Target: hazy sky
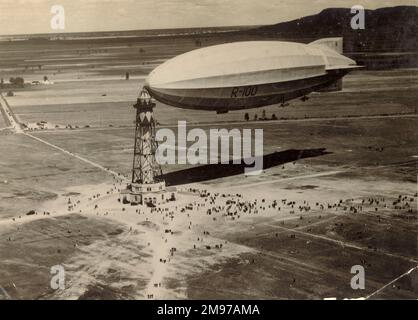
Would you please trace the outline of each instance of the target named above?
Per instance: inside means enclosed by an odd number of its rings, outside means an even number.
[[[382,7],[401,5],[413,5],[418,6],[418,0],[310,0],[51,0],[0,0],[0,34],[46,33],[51,32],[58,32],[50,28],[50,21],[53,15],[50,8],[54,5],[62,5],[65,10],[65,28],[62,32],[97,31],[145,29],[241,25],[252,25],[271,24],[289,20],[316,13],[327,7],[351,7],[358,4],[370,9]]]

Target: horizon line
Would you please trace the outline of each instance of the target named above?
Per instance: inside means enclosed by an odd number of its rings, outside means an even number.
[[[199,27],[197,26],[168,28],[164,27],[160,28],[144,29],[130,29],[108,30],[98,30],[76,31],[49,32],[25,33],[12,33],[4,34],[0,33],[0,37],[25,36],[57,35],[79,34],[88,33],[96,33],[119,32],[125,32],[146,31],[169,30],[194,29],[226,28],[238,27],[243,28],[261,27],[266,26],[271,26],[277,24],[290,22],[298,20],[303,18],[317,15],[326,10],[335,9],[343,9],[350,10],[350,7],[329,7],[323,9],[316,13],[313,13],[309,15],[304,15],[294,19],[282,21],[275,22],[270,24],[258,24],[236,25],[210,26]],[[413,7],[418,8],[418,6],[414,5],[397,5],[393,6],[380,7],[373,9],[369,9],[365,8],[365,11],[374,11],[384,9],[392,8],[409,7]]]
[[[167,30],[197,29],[213,29],[220,28],[218,29],[227,28],[249,28],[267,26],[271,24],[261,25],[263,24],[250,24],[248,25],[237,25],[215,26],[210,26],[200,27],[196,26],[188,27],[161,28],[143,29],[130,29],[108,30],[100,30],[78,31],[46,32],[40,33],[42,32],[36,33],[31,33],[1,34],[0,32],[0,37],[15,36],[30,36],[53,35],[66,35],[73,34],[96,33],[122,32],[150,31]]]

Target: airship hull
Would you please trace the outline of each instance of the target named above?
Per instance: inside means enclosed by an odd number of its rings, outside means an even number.
[[[337,82],[355,66],[355,62],[333,50],[319,45],[309,45],[275,41],[277,42],[247,42],[222,45],[196,50],[177,57],[156,68],[146,80],[146,87],[151,95],[160,102],[180,108],[207,110],[221,112],[232,110],[246,109],[281,103],[306,95],[314,91],[321,91]]]
[[[150,94],[157,100],[163,103],[176,107],[187,109],[197,109],[211,111],[237,110],[254,108],[276,104],[283,103],[308,94],[312,92],[321,90],[336,82],[344,76],[347,72],[339,72],[310,78],[283,82],[261,84],[237,87],[228,87],[196,89],[176,89],[154,90],[148,87]]]

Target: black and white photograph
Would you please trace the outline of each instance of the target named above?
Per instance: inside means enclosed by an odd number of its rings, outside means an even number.
[[[152,317],[165,316],[181,319],[199,316],[263,316],[262,301],[307,300],[418,300],[418,1],[325,0],[0,0],[0,300],[133,300],[153,304]],[[172,302],[201,301],[199,308],[174,306]]]

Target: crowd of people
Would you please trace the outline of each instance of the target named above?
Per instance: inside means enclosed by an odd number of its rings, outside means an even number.
[[[118,194],[122,188],[123,181],[115,177],[111,187],[104,192],[94,192],[91,196],[83,197],[76,195],[70,195],[66,197],[67,213],[88,214],[108,217],[118,213],[118,220],[123,220],[123,214],[133,214],[139,217],[136,221],[152,222],[156,227],[148,232],[157,232],[167,250],[159,259],[160,264],[169,264],[178,252],[175,238],[179,235],[189,236],[190,240],[189,250],[202,250],[210,252],[224,249],[228,242],[221,238],[217,238],[217,231],[228,224],[244,217],[265,216],[277,217],[278,214],[286,216],[295,214],[295,219],[302,219],[311,213],[320,217],[328,213],[349,214],[367,213],[392,215],[409,217],[411,213],[417,214],[416,205],[418,194],[412,195],[401,194],[396,197],[368,197],[357,199],[341,199],[332,202],[322,201],[310,202],[306,200],[259,198],[252,199],[239,193],[223,193],[202,188],[192,187],[178,188],[179,197],[177,201],[151,208],[146,206],[133,206],[118,202],[111,208],[107,208],[103,199],[110,199],[112,195]],[[55,212],[48,211],[38,212],[32,210],[31,215],[54,215]],[[129,225],[128,233],[138,229],[139,222]],[[161,280],[153,283],[154,289],[159,289],[163,286]],[[15,222],[25,218],[21,216],[10,218]],[[152,300],[155,296],[155,292],[151,292],[146,296]],[[147,240],[147,246],[152,248],[152,240]],[[7,241],[13,241],[12,237],[8,237]]]

